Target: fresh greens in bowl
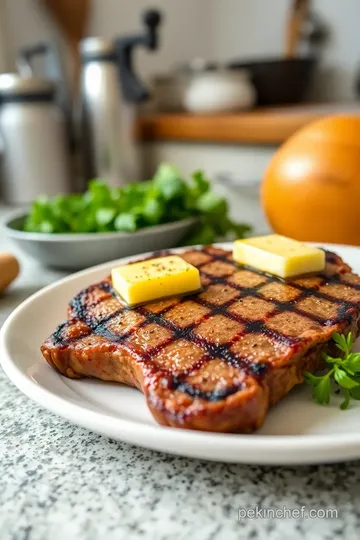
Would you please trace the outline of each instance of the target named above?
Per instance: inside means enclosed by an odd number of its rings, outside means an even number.
[[[185,240],[185,244],[208,244],[231,233],[239,239],[251,229],[248,225],[234,222],[228,216],[228,202],[211,191],[211,184],[202,171],[195,171],[189,179],[184,179],[176,167],[163,162],[159,167],[153,178],[148,181],[129,184],[121,188],[111,188],[100,180],[92,180],[84,194],[61,195],[52,198],[40,197],[33,203],[24,224],[24,232],[57,233],[132,232],[141,228],[168,223],[196,216],[200,221],[195,231],[189,234]]]

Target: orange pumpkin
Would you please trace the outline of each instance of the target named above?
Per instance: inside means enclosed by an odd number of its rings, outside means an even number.
[[[308,125],[296,133],[276,152],[265,173],[262,185],[262,204],[270,224],[276,232],[300,240],[340,243],[360,245],[360,116],[346,116],[340,115],[322,119]]]

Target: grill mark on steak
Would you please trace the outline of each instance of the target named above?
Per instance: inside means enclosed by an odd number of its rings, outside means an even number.
[[[194,398],[198,398],[203,399],[207,401],[214,402],[222,400],[228,397],[245,388],[245,384],[243,383],[222,389],[207,392],[195,387],[189,383],[183,382],[177,379],[172,380],[171,389],[176,390],[185,393]]]
[[[123,306],[99,320],[92,316],[91,309],[106,299],[117,296],[109,281],[104,281],[99,284],[91,286],[79,293],[70,304],[74,318],[84,322],[89,330],[73,338],[64,338],[64,331],[73,324],[74,319],[60,325],[51,338],[53,345],[64,347],[84,336],[93,333],[119,344],[133,356],[145,364],[151,370],[155,372],[155,367],[152,363],[152,358],[176,340],[182,339],[200,346],[204,353],[203,357],[191,367],[174,375],[165,369],[161,371],[168,389],[180,391],[191,397],[196,397],[212,402],[220,401],[244,388],[246,384],[242,382],[219,389],[205,391],[185,381],[188,375],[195,372],[210,359],[220,358],[230,365],[238,368],[260,380],[271,366],[269,363],[253,362],[229,349],[245,335],[254,334],[265,335],[275,342],[288,346],[294,354],[300,345],[308,342],[309,338],[288,335],[266,325],[276,315],[286,312],[294,313],[320,326],[331,326],[342,323],[350,323],[359,308],[359,302],[334,297],[318,290],[320,286],[332,283],[341,284],[359,291],[360,285],[341,281],[342,261],[337,255],[326,251],[326,259],[328,263],[339,266],[339,273],[333,276],[320,273],[321,283],[315,287],[306,287],[292,281],[285,281],[280,278],[268,275],[253,269],[247,269],[252,273],[267,278],[256,286],[244,287],[228,280],[237,269],[246,268],[235,263],[228,252],[215,251],[211,248],[203,248],[200,252],[209,256],[208,260],[198,265],[202,277],[207,279],[210,285],[220,284],[239,291],[239,296],[220,305],[201,299],[198,293],[185,299],[207,308],[207,312],[195,323],[182,327],[164,316],[175,306],[171,305],[156,313],[148,311],[145,305],[134,309],[145,319],[121,334],[117,334],[108,329],[108,324],[115,316],[128,312],[129,308]],[[216,315],[220,315],[243,325],[235,336],[226,343],[217,344],[199,336],[194,331],[200,324]],[[126,340],[136,331],[153,323],[168,329],[171,333],[170,338],[140,354]],[[257,320],[251,320],[228,310],[248,296],[263,300],[273,305],[273,309],[265,316]],[[336,306],[336,317],[327,318],[303,310],[297,305],[300,301],[310,297],[327,300]],[[272,283],[282,283],[298,290],[300,295],[289,301],[281,301],[264,296],[259,289]],[[203,269],[216,261],[232,268],[232,274],[217,276]],[[91,301],[91,295],[96,289],[104,291],[104,296],[95,301]]]

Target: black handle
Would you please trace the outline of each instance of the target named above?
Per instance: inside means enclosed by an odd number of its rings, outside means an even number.
[[[45,42],[40,42],[35,45],[29,46],[24,47],[20,49],[16,62],[19,73],[24,77],[33,75],[32,60],[34,56],[43,55],[48,52],[48,44]]]
[[[315,12],[310,10],[307,16],[306,24],[303,31],[301,33],[301,37],[303,41],[308,43],[308,45],[311,55],[318,56],[321,51],[321,48],[325,45],[328,40],[330,35],[330,31],[327,24]]]
[[[65,72],[61,58],[59,47],[54,42],[39,42],[39,43],[21,48],[17,58],[17,65],[20,75],[27,76],[35,75],[32,64],[34,58],[40,56],[44,56],[44,72],[42,76],[53,81],[56,85],[56,102],[63,112],[66,124],[66,129],[70,150],[74,149],[75,142],[72,124],[72,111],[69,91],[66,78]]]
[[[156,50],[158,47],[159,38],[158,40],[158,30],[157,32],[158,27],[161,22],[161,15],[159,11],[155,10],[149,10],[143,13],[143,21],[144,25],[148,28],[147,34],[144,35],[144,39],[143,43],[151,50]]]
[[[115,45],[120,75],[120,82],[125,100],[132,102],[140,102],[145,100],[150,96],[147,90],[142,84],[134,72],[132,58],[134,49],[138,46],[142,46],[150,50],[155,51],[158,47],[159,43],[158,34],[158,27],[161,22],[161,15],[159,11],[155,10],[148,10],[143,15],[143,21],[145,28],[145,33],[137,35],[119,38],[115,41]]]

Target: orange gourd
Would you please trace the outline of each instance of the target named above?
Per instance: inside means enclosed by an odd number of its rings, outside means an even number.
[[[300,240],[360,245],[360,116],[347,116],[341,115],[328,117],[310,124],[297,132],[276,152],[265,173],[262,185],[262,204],[269,222],[275,232]]]

